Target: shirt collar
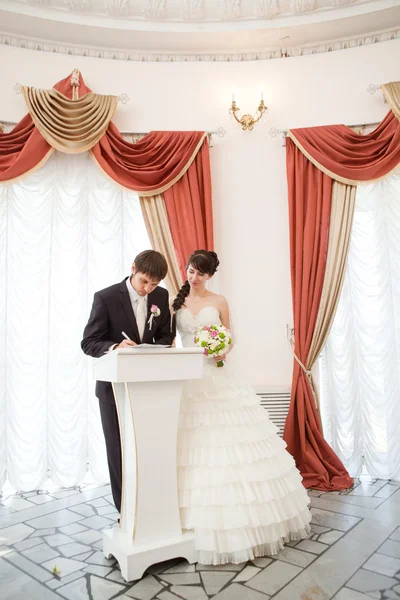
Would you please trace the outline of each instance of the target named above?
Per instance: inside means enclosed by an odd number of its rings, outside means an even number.
[[[130,277],[128,277],[126,281],[126,284],[128,291],[130,297],[132,302],[137,301],[141,298],[134,288],[133,287],[130,281]]]

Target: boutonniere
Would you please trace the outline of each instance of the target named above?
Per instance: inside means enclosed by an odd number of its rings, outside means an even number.
[[[150,331],[151,330],[153,321],[154,318],[158,317],[161,313],[161,312],[158,306],[154,304],[153,304],[150,309],[150,316],[148,321],[149,327]]]

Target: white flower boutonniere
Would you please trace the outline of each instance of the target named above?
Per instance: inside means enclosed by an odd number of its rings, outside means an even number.
[[[150,309],[150,316],[148,321],[149,327],[150,331],[151,330],[154,318],[160,316],[161,312],[158,306],[154,304],[153,304]]]

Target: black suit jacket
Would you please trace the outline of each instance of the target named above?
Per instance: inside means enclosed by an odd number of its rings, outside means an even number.
[[[85,354],[98,358],[104,355],[113,344],[118,344],[123,341],[122,330],[137,344],[143,343],[172,345],[172,339],[170,319],[169,299],[168,291],[159,286],[148,295],[148,313],[142,342],[140,339],[137,325],[130,299],[125,278],[122,282],[111,286],[95,293],[89,320],[84,330],[81,347]],[[111,404],[115,404],[111,383],[97,381],[95,392],[100,401]],[[152,305],[157,305],[161,312],[160,316],[153,318],[152,326],[150,331],[148,322],[150,315],[150,309]]]

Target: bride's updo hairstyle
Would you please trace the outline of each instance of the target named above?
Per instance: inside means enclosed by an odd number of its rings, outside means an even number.
[[[213,276],[217,270],[220,262],[216,253],[212,251],[202,250],[197,250],[189,257],[186,269],[190,266],[197,270],[202,274],[206,274]],[[186,280],[177,295],[172,305],[172,307],[175,312],[182,307],[190,291],[190,283]]]

